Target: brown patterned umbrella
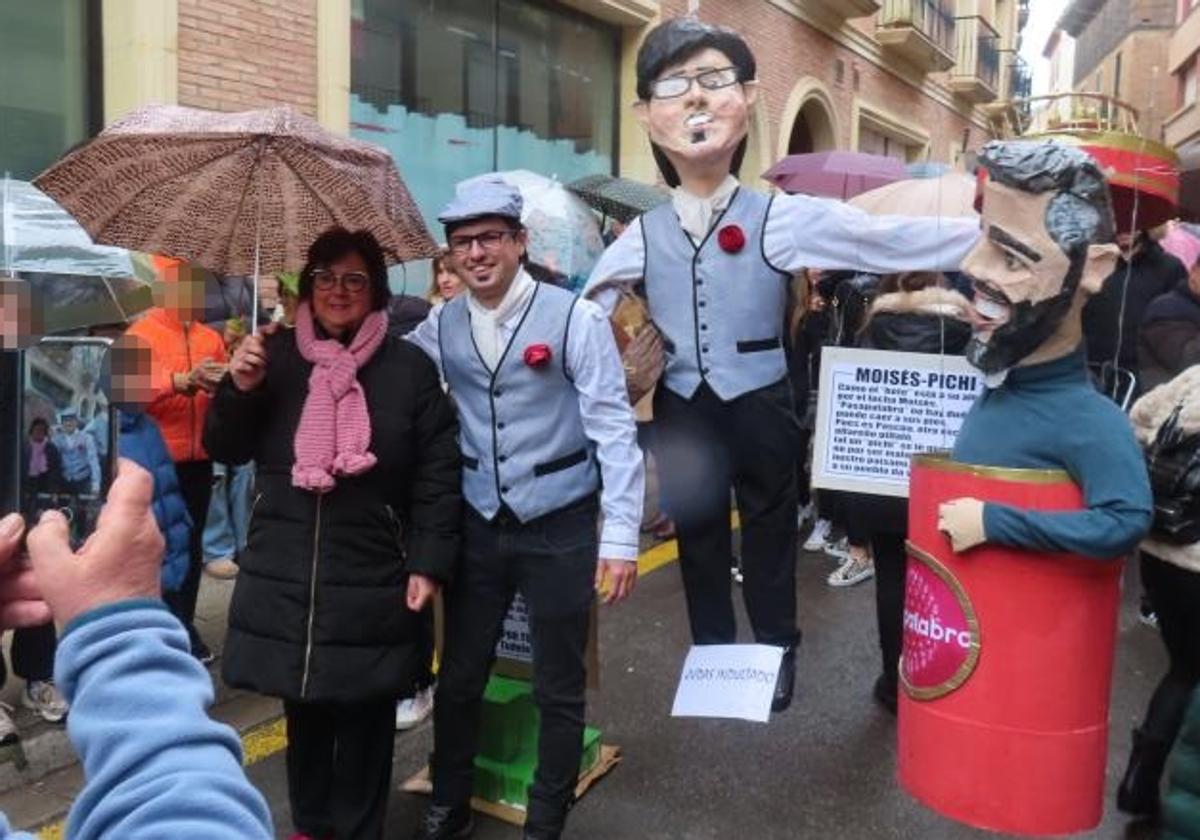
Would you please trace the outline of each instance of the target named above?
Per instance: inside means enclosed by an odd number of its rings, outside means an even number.
[[[391,262],[430,257],[439,252],[388,153],[379,147],[333,134],[308,117],[285,107],[237,113],[158,105],[140,108],[107,128],[92,141],[70,153],[36,179],[35,184],[72,214],[96,242],[178,257],[222,275],[251,275],[293,269],[303,264],[307,249],[319,233],[334,225],[372,231]]]

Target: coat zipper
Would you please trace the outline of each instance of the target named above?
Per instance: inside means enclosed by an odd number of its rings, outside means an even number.
[[[321,509],[323,496],[318,495],[310,575],[310,585],[304,665],[301,688],[301,698],[306,697],[310,671],[311,657],[313,646],[313,629],[315,614],[315,602],[317,577],[319,557],[319,545],[321,522]]]
[[[402,536],[402,532],[400,520],[394,509],[391,505],[385,505],[392,523],[395,542],[403,562],[405,558]]]
[[[196,418],[195,399],[195,394],[188,396],[190,419],[188,434],[191,457],[191,461],[197,460],[196,456],[195,435]],[[192,369],[192,360],[190,350],[190,343],[188,335],[190,322],[184,322],[183,326],[185,350],[187,361],[188,374]]]

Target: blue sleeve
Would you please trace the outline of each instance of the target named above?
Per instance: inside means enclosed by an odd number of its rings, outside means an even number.
[[[210,675],[190,654],[187,633],[159,601],[135,600],[92,611],[69,624],[57,650],[55,677],[73,707],[67,723],[70,739],[83,764],[85,783],[70,812],[67,836],[79,840],[119,837],[123,840],[169,837],[181,840],[267,840],[274,837],[267,804],[243,773],[239,739],[232,729],[209,718],[205,709],[214,700]]]
[[[1001,504],[987,503],[984,512],[984,530],[989,542],[1044,552],[1063,551],[1095,559],[1110,560],[1127,556],[1149,531],[1153,515],[1153,500],[1143,455],[1134,437],[1127,418],[1114,405],[1109,412],[1107,409],[1085,425],[1063,448],[1069,471],[1082,487],[1086,508],[1080,511],[1060,512],[1032,511]]]

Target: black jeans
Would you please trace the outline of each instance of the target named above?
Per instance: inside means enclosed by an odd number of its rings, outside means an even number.
[[[870,539],[875,569],[876,613],[881,655],[881,673],[890,692],[894,694],[898,691],[898,665],[902,650],[903,615],[906,587],[907,554],[904,533],[872,533]]]
[[[50,623],[39,627],[14,630],[11,650],[12,672],[26,681],[52,681],[57,640],[55,625]],[[0,686],[3,686],[7,678],[7,670],[2,656],[0,656]]]
[[[297,830],[320,840],[377,840],[382,837],[390,788],[394,741],[395,705],[394,700],[384,699],[348,704],[317,704],[286,701],[284,705],[288,742],[286,757],[289,800],[293,823]]]
[[[1152,696],[1143,726],[1143,732],[1152,739],[1170,744],[1174,742],[1181,728],[1193,690],[1200,681],[1200,600],[1200,573],[1192,572],[1143,552],[1140,564],[1143,586],[1158,617],[1158,626],[1169,656],[1169,667]]]
[[[184,624],[191,636],[196,636],[193,624],[203,563],[203,533],[212,492],[213,469],[211,461],[175,462],[175,467],[184,501],[192,521],[192,528],[189,541],[189,563],[183,583],[178,591],[164,594],[164,599],[173,614]]]
[[[799,643],[795,586],[797,485],[795,466],[799,444],[799,428],[792,409],[790,384],[785,380],[724,403],[703,383],[691,399],[684,399],[661,386],[656,393],[655,415],[659,428],[659,450],[662,478],[676,519],[681,567],[693,640],[697,644],[734,644],[737,633],[731,590],[730,566],[732,553],[729,490],[734,488],[741,525],[741,564],[744,577],[743,596],[756,642],[791,648]]]
[[[581,763],[585,720],[586,648],[598,556],[597,501],[593,497],[525,524],[503,512],[489,523],[468,506],[463,529],[463,563],[445,597],[445,643],[434,708],[435,744],[432,762],[433,800],[440,805],[461,806],[469,800],[473,783],[473,761],[478,748],[481,702],[505,616],[516,591],[522,594],[528,607],[533,657],[533,696],[540,713],[538,763],[529,793],[527,827],[548,831],[560,830],[573,795]]]

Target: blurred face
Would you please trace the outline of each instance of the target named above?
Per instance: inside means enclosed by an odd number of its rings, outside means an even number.
[[[41,326],[30,286],[25,281],[0,279],[0,350],[13,350],[24,349],[31,346],[40,338]]]
[[[112,377],[112,401],[119,406],[140,410],[148,405],[152,397],[151,372],[151,352],[149,347],[139,336],[125,335],[116,341],[110,350]]]
[[[205,307],[205,289],[202,274],[185,266],[181,266],[165,272],[165,279],[156,283],[154,291],[156,304],[174,314],[180,321],[189,322],[203,319]]]
[[[500,303],[520,268],[520,261],[525,252],[527,239],[525,231],[513,231],[505,218],[492,217],[462,224],[449,235],[447,261],[451,269],[481,304],[494,307]]]
[[[439,296],[446,301],[451,300],[461,292],[463,287],[460,278],[453,272],[444,266],[437,274],[436,282]]]
[[[313,272],[312,297],[312,307],[314,316],[328,334],[339,338],[358,329],[370,311],[371,294],[370,279],[365,262],[356,252],[351,252],[328,266],[319,267]]]
[[[650,100],[636,103],[636,115],[652,141],[662,149],[681,176],[691,168],[728,167],[738,145],[748,133],[750,109],[755,102],[757,90],[753,82],[737,83],[737,71],[724,53],[712,48],[706,48],[685,60],[665,68],[653,84]]]
[[[61,426],[65,434],[70,435],[75,433],[78,428],[78,420],[74,417],[69,417],[62,420]]]
[[[46,424],[42,423],[38,423],[32,426],[30,434],[30,439],[35,443],[41,443],[48,437],[48,430]]]

